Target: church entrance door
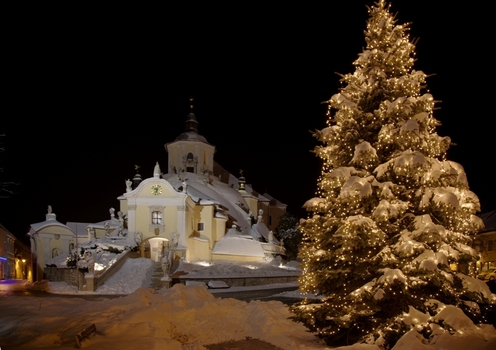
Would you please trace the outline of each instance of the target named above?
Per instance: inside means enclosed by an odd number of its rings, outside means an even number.
[[[162,238],[158,237],[154,237],[147,240],[143,243],[144,247],[143,256],[152,260],[156,262],[160,262],[162,257],[166,254],[169,248],[169,240]]]
[[[145,241],[144,243],[143,241],[143,252],[142,256],[145,258],[151,259],[150,258],[150,243],[149,241]]]

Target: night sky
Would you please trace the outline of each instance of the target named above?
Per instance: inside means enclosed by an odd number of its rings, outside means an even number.
[[[215,160],[236,176],[242,168],[247,181],[259,192],[267,192],[288,206],[288,211],[300,217],[306,216],[300,206],[314,195],[322,164],[311,151],[318,144],[309,131],[325,127],[326,106],[320,103],[337,93],[340,85],[338,73],[346,74],[353,71],[352,63],[365,45],[363,33],[368,16],[366,7],[372,1],[329,1],[323,5],[297,4],[255,6],[251,3],[237,3],[228,8],[209,3],[191,8],[159,8],[67,9],[66,16],[57,15],[46,8],[38,18],[36,8],[18,16],[16,35],[8,44],[8,78],[0,129],[5,131],[2,180],[19,182],[16,195],[0,200],[0,222],[19,238],[24,238],[30,224],[44,220],[47,206],[51,205],[59,221],[97,222],[109,219],[109,207],[119,208],[117,197],[125,191],[125,180],[134,176],[134,165],[140,165],[143,178],[152,176],[155,161],[166,173],[167,159],[164,144],[173,141],[184,129],[184,122],[189,112],[189,97],[194,96],[194,112],[199,123],[199,133],[217,148]],[[416,69],[429,74],[427,88],[439,102],[435,117],[442,122],[437,134],[451,137],[455,145],[450,150],[447,158],[464,165],[471,189],[479,196],[483,212],[496,209],[495,198],[493,107],[495,74],[489,45],[494,41],[490,12],[482,10],[483,1],[473,1],[461,7],[434,5],[432,0],[400,1],[391,3],[399,23],[411,22],[411,37],[418,39]]]

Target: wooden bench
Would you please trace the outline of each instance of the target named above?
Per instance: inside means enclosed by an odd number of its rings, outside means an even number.
[[[91,334],[96,333],[96,328],[95,324],[93,324],[91,325],[80,332],[75,336],[76,345],[79,350],[81,347],[81,341],[89,337]]]

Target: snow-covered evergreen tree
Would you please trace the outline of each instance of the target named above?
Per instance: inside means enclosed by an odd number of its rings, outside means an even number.
[[[485,289],[475,292],[466,286],[479,282],[468,275],[477,253],[472,247],[472,236],[484,226],[476,214],[480,209],[479,199],[469,188],[466,175],[461,165],[446,159],[446,153],[451,143],[450,137],[440,137],[435,130],[439,123],[433,116],[435,101],[432,95],[425,92],[426,73],[414,70],[415,45],[409,38],[408,25],[398,25],[386,1],[380,0],[370,7],[365,35],[366,47],[354,63],[355,72],[341,76],[342,88],[328,102],[328,126],[314,134],[322,144],[314,151],[323,161],[322,173],[318,181],[317,197],[306,202],[311,215],[299,226],[303,233],[303,246],[300,251],[303,273],[299,281],[301,293],[313,293],[321,296],[320,302],[306,300],[293,307],[295,319],[303,322],[331,345],[350,344],[357,342],[375,343],[389,350],[402,335],[413,329],[426,338],[441,330],[450,331],[449,325],[436,315],[446,306],[458,308],[473,319],[485,320],[478,305],[490,305],[491,294]],[[412,313],[423,316],[412,322]]]

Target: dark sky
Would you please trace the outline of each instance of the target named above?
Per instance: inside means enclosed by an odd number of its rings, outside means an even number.
[[[0,222],[18,237],[23,237],[31,223],[44,221],[47,205],[51,205],[59,221],[95,222],[108,219],[108,207],[118,208],[117,197],[126,190],[124,181],[134,175],[134,164],[140,165],[143,177],[151,176],[156,161],[166,170],[167,156],[163,146],[182,132],[189,109],[189,97],[193,96],[200,133],[217,148],[216,160],[235,175],[242,169],[248,181],[260,192],[267,192],[288,205],[289,212],[302,216],[301,205],[314,195],[321,162],[310,151],[318,144],[308,131],[324,128],[326,107],[320,103],[339,91],[339,73],[353,72],[352,63],[365,45],[363,33],[368,16],[366,6],[373,2],[356,0],[318,4],[272,5],[256,6],[251,3],[235,3],[230,9],[210,4],[193,8],[158,8],[66,9],[65,16],[44,7],[39,17],[36,9],[17,15],[19,20],[4,54],[8,56],[8,78],[0,129],[4,129],[3,180],[19,181],[18,194],[8,199],[0,199]],[[448,158],[464,165],[471,189],[480,197],[483,212],[495,209],[493,108],[495,79],[490,47],[494,39],[489,11],[483,12],[482,0],[459,7],[436,4],[431,0],[402,0],[391,3],[399,23],[411,22],[411,38],[418,38],[416,69],[432,74],[426,87],[439,102],[435,116],[442,124],[437,133],[450,137],[456,145],[449,150]]]

